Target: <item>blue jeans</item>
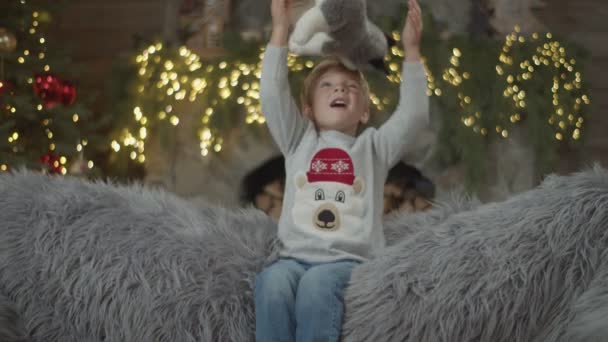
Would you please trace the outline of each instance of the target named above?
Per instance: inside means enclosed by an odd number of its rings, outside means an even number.
[[[338,341],[340,335],[344,310],[343,293],[350,279],[352,268],[359,263],[351,260],[330,263],[310,264],[292,258],[279,259],[256,276],[255,291],[256,342],[306,342],[310,341],[321,342]]]

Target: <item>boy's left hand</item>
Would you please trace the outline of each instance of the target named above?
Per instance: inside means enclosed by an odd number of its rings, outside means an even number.
[[[411,62],[420,61],[420,44],[423,26],[422,19],[421,10],[417,0],[408,0],[408,13],[402,33],[402,41],[406,56],[406,61]]]

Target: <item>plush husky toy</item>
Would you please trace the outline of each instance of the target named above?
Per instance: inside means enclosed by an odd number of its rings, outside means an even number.
[[[289,47],[292,52],[299,55],[310,55],[323,56],[332,55],[337,57],[349,68],[363,70],[372,67],[388,72],[383,61],[389,45],[394,42],[367,18],[366,0],[295,0],[294,5],[292,22],[294,27],[289,40]]]

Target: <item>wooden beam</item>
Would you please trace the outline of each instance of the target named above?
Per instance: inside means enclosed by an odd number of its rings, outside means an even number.
[[[163,12],[164,9],[159,1],[151,1],[147,3],[141,3],[130,0],[125,2],[108,4],[104,2],[99,3],[76,3],[60,14],[55,23],[58,29],[67,31],[71,30],[90,29],[94,28],[101,29],[114,29],[119,28],[129,30],[144,29],[142,30],[155,29],[159,31],[162,26]]]

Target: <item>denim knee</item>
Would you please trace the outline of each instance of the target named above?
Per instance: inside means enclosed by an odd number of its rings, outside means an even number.
[[[336,299],[340,301],[342,300],[344,290],[350,278],[351,269],[356,263],[345,262],[316,266],[311,268],[301,277],[298,289],[298,296],[306,299],[297,304],[304,307],[302,309],[326,306]]]
[[[256,298],[263,298],[263,300],[273,302],[277,301],[282,302],[288,299],[295,300],[295,295],[300,277],[304,270],[300,270],[298,265],[295,265],[288,262],[280,261],[271,265],[258,274],[256,275],[255,290],[255,294]]]
[[[310,268],[302,277],[298,286],[295,306],[295,313],[298,324],[297,336],[300,340],[311,341],[321,340],[326,341],[337,341],[340,335],[344,306],[343,294],[350,278],[350,273],[355,263],[349,262],[340,262],[317,265]]]

